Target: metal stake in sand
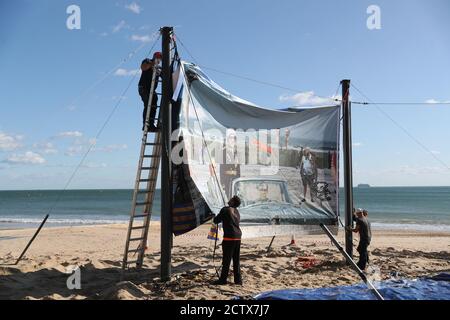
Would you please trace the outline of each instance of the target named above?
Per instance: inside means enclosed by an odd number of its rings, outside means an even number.
[[[32,243],[35,239],[39,233],[43,226],[47,220],[49,216],[49,214],[47,214],[43,220],[33,236],[30,240],[25,248],[22,252],[18,259],[16,260],[15,265],[17,265],[23,257]]]

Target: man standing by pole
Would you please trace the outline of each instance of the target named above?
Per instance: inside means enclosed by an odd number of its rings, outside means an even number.
[[[368,254],[368,247],[371,241],[371,232],[368,220],[364,215],[362,209],[358,209],[356,212],[356,227],[350,230],[356,233],[359,233],[360,239],[357,249],[359,256],[359,260],[357,264],[359,268],[363,271],[365,271],[369,259]]]

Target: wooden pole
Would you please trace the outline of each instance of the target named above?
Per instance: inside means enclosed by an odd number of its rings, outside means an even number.
[[[353,218],[353,192],[352,169],[352,145],[351,122],[351,106],[349,100],[349,96],[350,80],[341,80],[342,90],[342,101],[343,123],[343,138],[344,172],[345,209],[345,246],[347,254],[352,258],[353,256],[353,235],[351,230]]]
[[[170,49],[171,37],[173,27],[161,27],[162,41],[162,87],[161,110],[162,119],[160,129],[162,132],[162,146],[161,169],[161,262],[160,273],[161,281],[169,281],[171,277],[171,266],[172,232],[172,183],[171,174],[172,164],[170,155],[171,151],[171,104],[170,102],[172,94],[171,67]]]
[[[41,230],[43,226],[47,220],[49,216],[49,214],[47,214],[43,220],[33,236],[30,240],[25,248],[22,252],[18,259],[16,260],[15,265],[17,265],[23,257],[32,243],[35,239]]]

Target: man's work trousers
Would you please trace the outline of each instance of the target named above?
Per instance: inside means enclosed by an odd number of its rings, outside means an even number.
[[[368,251],[368,243],[364,241],[360,241],[359,246],[358,244],[357,250],[359,253],[359,260],[357,264],[360,269],[364,271],[369,260]]]
[[[221,277],[220,275],[220,280],[225,281],[227,280],[230,268],[231,260],[233,260],[233,266],[234,282],[239,284],[242,283],[240,268],[240,252],[241,240],[224,240],[222,243],[223,255]]]
[[[144,129],[145,125],[149,101],[150,92],[144,88],[140,87],[139,90],[139,94],[142,100],[144,105],[143,114],[143,127]],[[155,119],[157,106],[158,98],[156,94],[157,93],[154,93],[152,99],[152,100],[149,118],[149,123],[151,128],[155,126]]]

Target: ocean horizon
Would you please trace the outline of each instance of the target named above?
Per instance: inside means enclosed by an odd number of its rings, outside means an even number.
[[[133,190],[129,189],[79,189],[77,190],[19,190],[0,191],[0,229],[9,229],[32,228],[37,227],[53,205],[46,227],[124,223],[128,222]],[[395,229],[421,231],[437,231],[450,232],[450,187],[374,187],[354,188],[354,207],[367,209],[374,229]],[[156,189],[152,220],[160,220],[160,189]],[[340,188],[340,212],[341,220],[344,221],[343,194],[344,189]],[[59,201],[55,202],[59,196]]]

